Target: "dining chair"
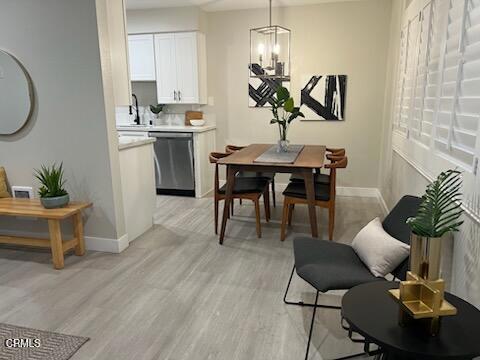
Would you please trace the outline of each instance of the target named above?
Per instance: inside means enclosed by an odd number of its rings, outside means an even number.
[[[264,196],[265,210],[265,216],[267,223],[270,219],[269,198],[268,180],[264,178],[236,178],[235,180],[233,192],[233,199],[244,199],[253,201],[255,206],[256,230],[259,239],[261,236],[260,209],[259,200],[262,195]],[[214,185],[214,199],[215,235],[218,231],[219,202],[226,199],[226,184],[220,187],[219,178],[219,167],[218,160],[231,154],[226,153],[212,152],[209,156],[210,163],[215,164]]]
[[[336,184],[336,177],[337,169],[347,168],[348,162],[348,158],[345,156],[338,156],[330,154],[326,156],[331,162],[325,165],[325,168],[330,170],[329,179],[330,180],[328,184],[320,183],[314,183],[315,191],[315,205],[323,208],[327,208],[329,212],[329,225],[328,230],[329,236],[329,240],[333,239],[335,216]],[[285,241],[287,221],[290,226],[295,205],[296,204],[308,204],[305,185],[304,182],[290,182],[289,184],[283,193],[284,197],[284,202],[281,229],[281,241]]]
[[[327,186],[330,182],[330,175],[328,174],[323,174],[321,173],[321,169],[316,169],[316,170],[314,178],[314,182],[318,183],[327,184]],[[327,146],[326,151],[328,157],[328,155],[339,156],[345,156],[347,151],[343,148],[328,148]],[[304,180],[302,176],[298,174],[292,174],[290,178],[290,181],[295,182],[303,182]]]
[[[246,171],[242,171],[237,174],[238,177],[251,178],[260,177],[268,179],[271,187],[272,194],[273,206],[276,207],[275,183],[275,173],[271,172],[260,172]],[[227,145],[225,148],[225,152],[230,154],[243,149],[246,146]],[[241,198],[240,203],[241,205]]]

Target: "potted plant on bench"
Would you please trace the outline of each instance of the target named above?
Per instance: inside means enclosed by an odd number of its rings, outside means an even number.
[[[57,167],[55,164],[50,167],[42,165],[40,170],[35,170],[35,177],[40,181],[41,185],[38,192],[42,204],[45,208],[50,209],[62,207],[66,206],[69,202],[69,195],[64,187],[66,181],[63,178],[64,173],[63,168],[63,163]]]

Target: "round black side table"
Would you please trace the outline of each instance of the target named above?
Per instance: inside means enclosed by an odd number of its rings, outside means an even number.
[[[388,360],[395,359],[421,360],[446,359],[454,360],[472,359],[480,355],[480,311],[472,305],[461,299],[449,293],[445,294],[445,299],[457,308],[457,315],[443,318],[439,335],[435,337],[429,336],[416,327],[400,327],[398,324],[399,306],[388,293],[389,289],[398,288],[398,282],[374,282],[354,287],[345,294],[342,301],[342,317],[348,324],[351,330],[365,337],[366,341],[379,346],[383,354],[383,358]]]

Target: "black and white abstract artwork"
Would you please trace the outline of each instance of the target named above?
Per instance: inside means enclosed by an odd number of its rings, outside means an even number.
[[[305,84],[301,91],[301,110],[304,114],[306,120],[344,120],[346,85],[347,75],[315,75],[305,79]]]
[[[252,75],[258,76],[263,74],[264,72],[259,64],[252,64],[250,68],[249,85],[249,107],[255,107],[259,108],[264,107],[269,107],[272,105],[273,101],[276,96],[276,92],[279,87],[284,87],[289,88],[289,82],[278,79],[273,79],[252,77]]]

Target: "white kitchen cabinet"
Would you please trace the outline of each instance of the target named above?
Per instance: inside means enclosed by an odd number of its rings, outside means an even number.
[[[180,33],[155,34],[155,47],[157,90],[158,102],[166,104],[206,104],[206,62],[205,39],[204,35],[198,32],[182,32]]]
[[[155,61],[154,40],[153,34],[146,34],[144,35],[129,35],[128,38],[131,81],[155,81],[156,79]]]
[[[155,183],[153,142],[147,143],[141,140],[149,138],[146,132],[144,136],[124,136],[119,139],[119,160],[125,224],[129,242],[131,242],[150,229],[153,225],[153,216],[156,204],[155,200],[156,196]]]
[[[210,129],[209,131],[194,133],[194,152],[195,174],[195,193],[197,198],[201,198],[207,196],[213,190],[214,184],[214,172],[215,166],[212,165],[209,160],[209,154],[216,150],[216,133],[214,129]]]
[[[171,104],[177,102],[177,75],[175,55],[175,41],[174,34],[155,34],[155,49],[156,67],[157,89],[157,93],[158,103],[163,104]]]

